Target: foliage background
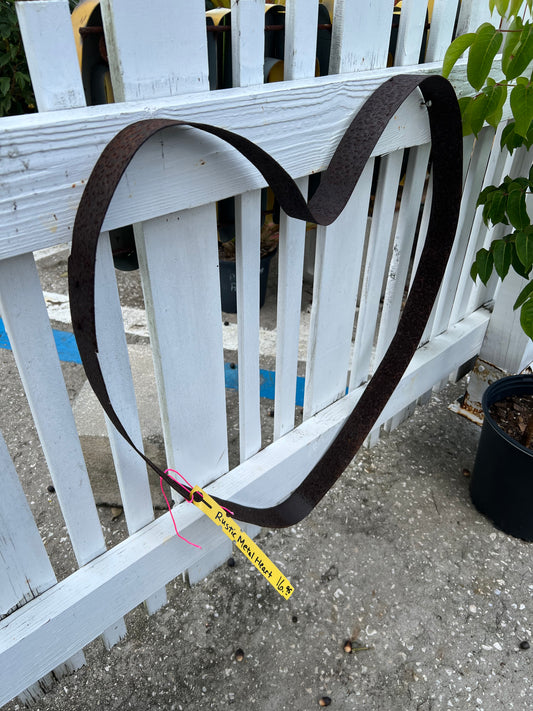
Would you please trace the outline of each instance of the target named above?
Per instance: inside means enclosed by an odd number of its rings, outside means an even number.
[[[36,110],[34,96],[16,14],[14,0],[0,0],[0,117],[31,112]]]
[[[459,99],[463,122],[463,134],[477,134],[487,124],[496,129],[502,118],[504,104],[509,101],[512,117],[503,130],[500,141],[501,149],[511,153],[518,148],[525,147],[528,151],[533,144],[533,23],[531,19],[533,0],[489,0],[490,12],[499,16],[499,24],[483,23],[475,32],[461,35],[452,42],[444,58],[443,75],[448,76],[460,56],[468,49],[467,78],[475,94]],[[511,268],[522,277],[529,280],[516,300],[514,309],[520,308],[520,322],[525,333],[533,340],[533,226],[529,207],[533,190],[533,167],[526,169],[524,175],[514,177],[506,176],[501,184],[488,186],[481,192],[477,205],[483,207],[483,220],[487,225],[500,226],[493,234],[492,242],[478,251],[470,273],[473,279],[479,277],[485,285],[494,271],[504,280]],[[495,60],[501,52],[501,65]]]

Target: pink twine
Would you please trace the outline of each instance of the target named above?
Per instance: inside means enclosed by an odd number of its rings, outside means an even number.
[[[191,545],[200,549],[202,548],[200,545],[193,543],[181,535],[179,534],[175,520],[172,512],[171,507],[163,488],[163,480],[160,476],[160,487],[164,497],[166,503],[169,510],[176,534],[182,540]],[[172,469],[168,469],[164,471],[166,472],[171,479],[177,483],[179,483],[175,478],[168,474],[169,471],[173,471],[184,480],[187,485],[192,488],[191,484],[178,472]]]
[[[180,476],[183,480],[191,489],[193,488],[192,484],[189,483],[183,475],[176,470],[172,469],[168,469],[164,472],[168,474],[169,471],[172,471]],[[230,511],[227,507],[221,506],[222,509],[226,511],[229,515],[234,516],[234,512]],[[170,475],[167,476],[177,483],[179,483],[175,478]],[[204,497],[203,496],[201,492],[197,492],[202,499]],[[192,503],[192,501],[189,502]]]
[[[193,543],[184,537],[179,534],[175,520],[172,512],[171,507],[163,488],[163,479],[164,478],[160,477],[160,485],[162,493],[170,513],[175,530],[177,536],[184,541],[189,544],[200,549],[202,548],[200,545]],[[168,477],[177,483],[179,483],[175,478],[167,473],[171,471],[175,473],[192,489],[193,487],[181,473],[176,470],[172,469],[164,470]],[[235,514],[225,507],[220,507],[232,516]],[[203,495],[199,492],[198,492],[201,497]],[[189,502],[192,503],[192,500]]]

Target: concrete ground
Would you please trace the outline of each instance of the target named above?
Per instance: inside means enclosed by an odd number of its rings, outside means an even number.
[[[527,647],[533,633],[533,562],[531,545],[497,531],[470,503],[467,472],[472,468],[480,429],[447,409],[464,391],[464,382],[445,388],[395,431],[384,435],[374,448],[362,450],[336,486],[305,521],[291,529],[261,532],[258,542],[296,587],[290,601],[283,601],[241,554],[193,588],[178,579],[168,586],[168,604],[150,618],[140,606],[126,617],[128,636],[108,653],[99,638],[86,648],[87,666],[62,679],[33,707],[42,711],[110,709],[173,710],[306,711],[325,705],[348,711],[438,711],[450,708],[465,711],[524,711],[533,708],[533,649]],[[0,424],[59,578],[67,574],[75,565],[66,545],[55,497],[47,490],[48,474],[29,418],[10,350],[0,351],[0,377],[3,405]],[[99,508],[106,539],[112,544],[123,536],[123,522],[103,503]],[[73,403],[85,385],[81,365],[65,363],[63,368]],[[21,711],[21,703],[15,699],[4,707],[4,711]],[[54,283],[48,290],[59,291],[61,283]],[[270,401],[264,402],[266,422]],[[344,651],[349,640],[353,651]]]

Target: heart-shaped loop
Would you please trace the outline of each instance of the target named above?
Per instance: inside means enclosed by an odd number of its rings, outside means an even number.
[[[428,110],[432,143],[433,195],[427,235],[417,271],[393,340],[356,406],[329,448],[294,492],[278,505],[264,509],[245,506],[234,502],[217,499],[218,503],[234,512],[237,519],[265,527],[283,527],[292,525],[303,519],[316,505],[340,476],[363,443],[399,382],[418,346],[442,280],[455,235],[460,207],[462,180],[462,133],[459,106],[453,89],[447,80],[439,76],[415,75],[397,75],[380,86],[368,99],[352,121],[340,142],[313,198],[307,203],[292,178],[270,155],[244,137],[218,127],[187,121],[156,119],[137,122],[123,129],[106,147],[97,162],[85,187],[75,220],[69,266],[69,290],[73,329],[87,377],[104,410],[119,432],[157,474],[186,499],[191,499],[189,490],[168,476],[135,446],[113,408],[98,360],[94,303],[96,246],[108,206],[124,171],[141,145],[154,134],[168,127],[189,126],[209,133],[231,144],[259,170],[275,194],[280,206],[289,216],[323,225],[331,224],[343,210],[381,134],[403,101],[418,87],[422,93]]]

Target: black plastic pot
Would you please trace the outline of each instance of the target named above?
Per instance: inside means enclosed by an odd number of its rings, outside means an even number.
[[[236,262],[233,260],[225,260],[219,259],[219,270],[221,293],[221,299],[222,311],[229,313],[237,313],[236,284]],[[260,259],[260,309],[264,304],[265,300],[270,263],[275,253],[275,251]]]
[[[513,395],[533,395],[533,375],[518,375],[501,379],[489,386],[483,395],[482,402],[484,421],[471,480],[470,490],[472,501],[478,510],[492,520],[496,527],[508,534],[529,541],[533,541],[533,451],[520,444],[504,432],[490,415],[489,408],[495,403]]]

